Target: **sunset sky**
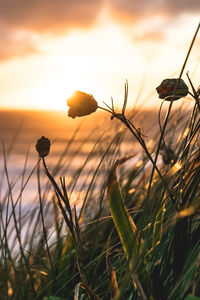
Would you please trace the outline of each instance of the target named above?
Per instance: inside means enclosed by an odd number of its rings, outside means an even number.
[[[66,99],[74,90],[80,90],[92,94],[98,102],[104,101],[109,103],[111,95],[119,106],[123,100],[124,84],[127,78],[129,85],[129,106],[134,105],[142,84],[142,90],[138,105],[159,105],[160,101],[154,91],[163,79],[170,77],[178,77],[179,73],[200,18],[200,0],[194,0],[70,0],[0,0],[0,108],[25,109],[50,109],[59,110],[66,109]],[[200,60],[200,34],[199,34],[186,69],[194,80],[195,86],[200,84],[199,64]],[[187,82],[185,74],[183,78]]]

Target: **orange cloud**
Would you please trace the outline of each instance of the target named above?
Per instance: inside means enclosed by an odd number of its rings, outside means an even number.
[[[65,0],[10,0],[8,1],[0,0],[0,25],[14,30],[18,29],[35,31],[40,33],[41,32],[48,32],[61,31],[65,30],[69,27],[73,26],[78,27],[88,26],[92,24],[96,18],[99,12],[102,5],[102,1],[96,0],[75,0],[73,1]]]
[[[8,1],[0,0],[0,36],[1,40],[0,55],[0,62],[14,57],[23,56],[37,52],[37,43],[31,40],[31,36],[33,32],[40,34],[49,33],[54,35],[63,33],[72,28],[81,27],[88,27],[92,25],[101,10],[103,0],[76,0],[72,1],[66,0],[12,0]],[[21,32],[23,32],[23,36],[19,36]]]
[[[1,46],[0,49],[0,61],[5,61],[11,58],[16,57],[28,55],[31,53],[38,53],[37,48],[29,36],[25,34],[19,33],[14,33],[11,31],[5,30],[1,30],[0,33]]]
[[[155,31],[157,30],[151,30],[144,32],[140,34],[134,34],[133,37],[133,41],[136,42],[149,42],[147,41],[162,42],[164,39],[165,41],[166,36],[165,35],[162,31],[163,30],[158,31],[160,30]]]
[[[116,20],[128,24],[139,22],[147,19],[154,16],[160,16],[168,19],[168,23],[172,18],[178,18],[182,13],[189,14],[196,14],[200,12],[200,1],[198,0],[150,0],[107,0],[112,16]]]
[[[161,15],[171,17],[175,17],[182,13],[196,13],[200,12],[200,1],[198,0],[168,0],[132,0],[134,1],[126,0],[108,0],[109,5],[113,15],[114,16],[122,21],[130,22],[130,20],[135,20],[135,21],[155,15]]]
[[[33,32],[40,35],[47,33],[53,35],[61,34],[73,28],[86,28],[93,25],[100,13],[105,7],[109,8],[110,17],[123,23],[130,25],[137,24],[134,28],[139,28],[141,20],[147,22],[149,17],[160,16],[166,18],[167,23],[172,17],[176,17],[183,12],[192,13],[196,13],[200,12],[200,1],[198,0],[133,0],[56,0],[0,0],[0,36],[1,40],[0,55],[0,61],[6,60],[15,56],[22,56],[37,52],[37,42],[30,39]],[[142,32],[133,32],[133,36],[134,42],[147,40],[162,41],[165,37],[161,27],[156,29],[149,27]],[[24,32],[23,36],[18,36],[18,32]]]

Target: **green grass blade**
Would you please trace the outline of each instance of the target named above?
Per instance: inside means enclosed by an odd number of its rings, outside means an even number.
[[[111,173],[109,177],[107,186],[108,190],[108,201],[113,220],[121,240],[123,247],[125,253],[130,264],[132,265],[134,260],[135,262],[138,256],[138,243],[136,231],[136,227],[131,219],[129,214],[123,202],[123,201],[120,189],[118,183],[115,171]]]
[[[163,223],[164,207],[164,203],[165,202],[161,203],[160,209],[158,210],[155,221],[153,231],[153,236],[152,247],[154,248],[156,245],[161,239],[162,235]]]
[[[128,83],[126,79],[125,85],[124,100],[122,111],[123,116],[124,115],[126,110],[127,103],[128,99]]]
[[[189,295],[183,300],[200,300],[200,297],[195,296],[191,295]]]
[[[143,260],[138,259],[140,253],[142,242],[139,238],[136,226],[133,221],[123,201],[119,185],[117,180],[116,171],[117,162],[114,167],[109,176],[107,184],[108,198],[108,202],[113,220],[118,233],[122,243],[123,248],[127,258],[132,275],[133,280],[136,287],[139,295],[141,299],[145,300],[150,299],[154,299],[150,296],[151,292],[147,286],[150,282],[147,275],[146,271],[144,267]],[[139,271],[140,279],[136,271],[136,264]],[[140,262],[139,267],[137,264],[138,260]],[[144,289],[143,284],[145,287]],[[148,299],[147,294],[149,297]]]

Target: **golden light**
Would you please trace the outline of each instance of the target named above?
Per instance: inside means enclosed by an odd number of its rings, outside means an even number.
[[[47,34],[43,36],[33,34],[33,40],[36,41],[38,52],[31,55],[11,59],[0,64],[0,107],[35,109],[46,109],[61,110],[66,109],[66,100],[76,89],[93,95],[101,106],[103,100],[108,103],[112,95],[116,106],[121,107],[124,96],[124,83],[127,78],[129,85],[129,93],[128,106],[132,107],[136,101],[142,80],[145,75],[145,81],[141,96],[141,100],[148,99],[141,105],[150,106],[159,106],[160,102],[156,94],[152,93],[151,97],[147,97],[150,92],[154,91],[162,79],[179,70],[184,60],[195,27],[190,20],[188,28],[186,20],[183,15],[176,24],[178,30],[167,25],[164,32],[166,35],[164,40],[160,41],[158,40],[138,39],[138,36],[142,35],[141,31],[148,27],[150,20],[154,26],[163,20],[158,19],[156,24],[154,20],[149,19],[148,24],[144,22],[138,25],[137,30],[133,28],[115,22],[111,19],[100,20],[89,29],[73,29],[66,34],[53,37]],[[187,28],[187,41],[180,38],[178,28],[184,24],[184,28]],[[173,28],[173,34],[170,33]]]

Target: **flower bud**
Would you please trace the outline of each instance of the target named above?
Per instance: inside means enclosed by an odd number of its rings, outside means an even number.
[[[97,102],[91,94],[89,94],[79,91],[75,91],[73,95],[67,99],[67,104],[69,107],[68,116],[72,118],[84,116],[88,115],[96,111],[98,106],[98,104]]]
[[[36,146],[35,146],[38,153],[41,158],[42,156],[42,158],[48,155],[50,150],[50,141],[49,139],[44,137],[43,135],[37,142]]]
[[[159,98],[169,101],[174,101],[186,96],[188,93],[188,88],[184,81],[181,79],[166,79],[162,81],[162,83],[156,89],[159,95]]]

